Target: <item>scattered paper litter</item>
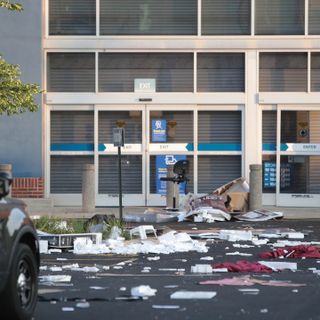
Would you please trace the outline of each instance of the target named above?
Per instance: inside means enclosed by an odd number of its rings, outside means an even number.
[[[191,266],[191,273],[204,273],[208,274],[209,272],[211,275],[212,271],[212,266],[208,264],[196,264],[195,266]]]
[[[179,286],[177,285],[166,285],[163,287],[169,289],[173,288],[177,288]]]
[[[71,276],[69,275],[46,275],[42,276],[39,276],[40,283],[41,282],[70,282],[71,280]]]
[[[48,252],[48,240],[39,240],[39,250],[40,254],[47,254]]]
[[[228,269],[226,268],[214,268],[213,267],[212,272],[218,272],[216,273],[222,272],[223,273],[228,272]]]
[[[75,271],[90,272],[97,272],[100,270],[96,267],[91,267],[88,266],[84,267],[76,267],[71,269],[71,271]]]
[[[65,258],[56,258],[57,261],[67,261],[69,259]]]
[[[121,240],[110,240],[103,244],[93,244],[91,240],[81,241],[84,239],[76,239],[74,245],[74,254],[88,254],[111,253],[127,255],[132,255],[140,253],[147,254],[151,253],[158,254],[168,254],[178,252],[185,252],[194,251],[202,253],[206,253],[208,249],[205,242],[194,240],[186,233],[178,233],[174,230],[159,237],[155,241],[147,240],[127,243]]]
[[[108,287],[93,286],[88,287],[93,290],[104,290]]]
[[[166,310],[174,309],[178,309],[181,307],[178,305],[152,305],[152,308],[157,309],[168,309]]]
[[[219,235],[220,239],[229,241],[233,242],[238,241],[251,241],[253,236],[251,231],[239,230],[220,230],[220,231]]]
[[[246,244],[244,245],[236,243],[232,245],[234,246],[232,247],[239,248],[253,248],[256,247],[252,245],[248,245]]]
[[[41,266],[38,268],[42,271],[45,271],[49,268],[46,266]]]
[[[200,260],[212,261],[215,259],[211,256],[207,256],[205,257],[201,257]]]
[[[269,241],[269,239],[267,238],[263,239],[259,239],[255,238],[253,240],[252,238],[252,243],[256,246],[264,245],[268,243]]]
[[[152,288],[148,285],[142,285],[135,287],[131,288],[131,295],[134,296],[142,297],[155,296],[157,289],[154,289]]]
[[[48,252],[49,254],[54,253],[62,253],[62,250],[60,249],[49,249]]]
[[[73,312],[75,309],[72,307],[62,307],[62,311],[65,312]]]
[[[181,272],[185,272],[185,268],[160,268],[157,270],[162,271],[166,271]]]
[[[82,301],[84,302],[78,302],[76,305],[77,308],[85,309],[90,307],[90,303],[86,301]]]
[[[238,251],[234,252],[230,252],[226,253],[226,255],[230,255],[235,256],[235,255],[244,256],[252,256],[252,254],[246,253],[241,253]]]
[[[155,261],[160,260],[160,256],[155,256],[153,257],[148,257],[147,260],[151,261]]]
[[[177,291],[170,295],[171,300],[172,299],[211,299],[216,296],[217,293],[212,291]]]
[[[257,261],[261,264],[274,270],[275,271],[288,269],[292,271],[296,271],[297,269],[297,263],[293,262],[287,262],[269,261]]]
[[[304,239],[304,234],[300,232],[286,232],[288,233],[283,233],[280,235],[289,239]]]
[[[74,268],[79,268],[79,264],[77,263],[73,264],[67,265],[62,266],[63,269],[70,269],[70,270]]]
[[[50,271],[55,272],[59,272],[63,270],[62,267],[53,266],[49,268]]]
[[[251,288],[249,289],[238,289],[238,291],[242,292],[244,294],[248,294],[255,295],[259,294],[260,290],[261,289]]]
[[[260,312],[263,313],[268,313],[268,309],[261,309]]]

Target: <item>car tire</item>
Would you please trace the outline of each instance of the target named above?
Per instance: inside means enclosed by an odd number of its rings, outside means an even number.
[[[8,315],[7,319],[14,320],[30,320],[36,307],[37,300],[38,278],[38,271],[36,259],[34,254],[30,247],[24,243],[20,243],[14,255],[5,289],[0,297],[2,302],[4,302],[4,314]]]

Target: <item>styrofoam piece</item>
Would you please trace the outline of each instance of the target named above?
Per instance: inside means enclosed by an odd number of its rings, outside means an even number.
[[[177,291],[170,295],[171,300],[172,299],[211,299],[216,296],[217,293],[212,291]]]
[[[40,283],[41,282],[53,282],[57,283],[64,282],[70,282],[71,280],[71,276],[69,275],[46,275],[44,276],[39,276]]]
[[[196,264],[195,266],[191,266],[191,273],[202,273],[211,274],[212,272],[212,266],[208,264]]]
[[[252,254],[246,253],[241,253],[238,251],[234,252],[230,252],[226,253],[226,255],[230,255],[235,256],[233,255],[246,256],[252,256]]]
[[[304,239],[304,234],[300,232],[288,232],[281,234],[282,236],[287,238],[290,239]]]
[[[39,250],[40,254],[47,254],[48,252],[48,241],[46,240],[39,240]]]
[[[147,234],[149,233],[153,233],[154,236],[157,237],[156,232],[156,231],[152,225],[141,225],[143,226],[139,226],[130,230],[130,236],[132,239],[132,236],[137,235],[143,240],[147,239]]]
[[[253,237],[253,235],[251,231],[241,230],[220,230],[219,234],[219,238],[223,240],[227,240],[232,242],[239,241],[251,241]]]
[[[154,289],[152,288],[148,285],[142,285],[135,287],[131,288],[131,295],[133,296],[146,297],[151,296],[155,296],[157,289]]]

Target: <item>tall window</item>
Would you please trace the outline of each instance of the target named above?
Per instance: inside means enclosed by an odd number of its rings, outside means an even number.
[[[96,0],[49,0],[49,35],[96,35]]]
[[[304,35],[304,20],[305,4],[304,0],[255,0],[255,35]]]
[[[265,52],[260,54],[259,79],[259,88],[261,92],[307,92],[307,53],[283,53]]]
[[[202,35],[249,35],[251,26],[251,0],[202,0]]]
[[[197,0],[138,0],[134,1],[130,0],[100,0],[100,34],[103,35],[197,35]]]

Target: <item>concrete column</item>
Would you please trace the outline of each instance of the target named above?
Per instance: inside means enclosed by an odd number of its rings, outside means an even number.
[[[176,208],[180,207],[179,206],[179,185],[171,181],[167,181],[166,196],[166,204],[168,208],[173,208],[173,199],[175,195],[175,198]],[[173,165],[167,165],[167,177],[170,178],[175,176],[174,172],[173,171]]]
[[[10,164],[0,164],[0,172],[7,172],[11,174],[12,177],[12,165]],[[11,189],[10,187],[10,191],[8,195],[10,198],[11,196]]]
[[[262,165],[258,164],[253,164],[249,166],[250,168],[250,182],[249,207],[250,211],[254,210],[259,209],[262,207]]]
[[[95,211],[95,169],[94,164],[86,164],[83,166],[82,185],[82,211],[85,212],[91,213]]]

